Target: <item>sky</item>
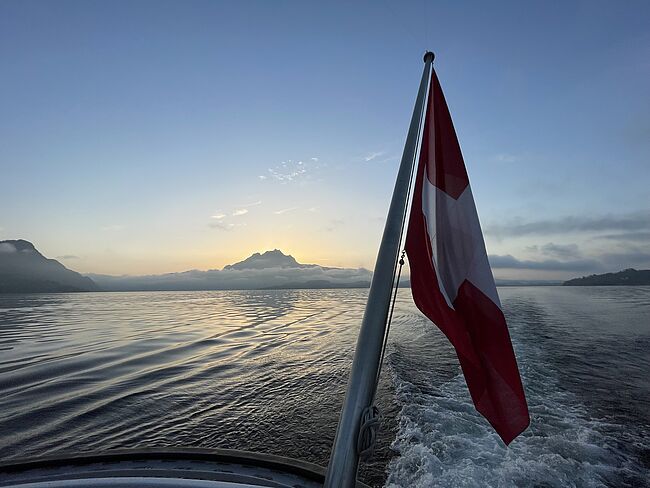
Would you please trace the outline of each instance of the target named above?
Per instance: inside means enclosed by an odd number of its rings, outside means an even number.
[[[464,156],[496,278],[555,279],[650,265],[650,2],[403,2],[141,1],[3,1],[0,9],[0,239],[27,239],[46,255],[77,271],[110,274],[149,274],[198,269],[218,269],[258,251],[279,248],[301,262],[335,266],[373,268],[423,65],[421,56],[427,48],[437,53],[434,65],[443,86]]]

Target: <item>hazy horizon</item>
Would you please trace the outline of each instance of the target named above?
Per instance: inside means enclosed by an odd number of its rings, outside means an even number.
[[[426,48],[436,52],[435,68],[443,86],[465,158],[496,279],[561,279],[629,268],[650,268],[650,42],[648,2],[572,2],[559,5],[536,5],[505,2],[492,6],[422,2],[355,4],[164,2],[115,3],[60,1],[0,3],[0,62],[4,68],[0,101],[4,116],[0,122],[0,240],[22,238],[34,243],[41,252],[82,273],[139,275],[221,268],[257,252],[278,248],[301,262],[348,268],[373,268],[422,67],[421,55]]]
[[[283,281],[302,286],[310,279],[328,281],[340,284],[369,282],[375,269],[362,267],[328,266],[322,263],[314,262],[307,263],[295,258],[290,252],[275,248],[258,251],[217,268],[196,268],[156,273],[136,274],[97,273],[90,271],[81,271],[65,263],[78,258],[70,256],[45,256],[43,257],[57,260],[71,270],[94,279],[103,278],[123,278],[128,280],[99,283],[103,287],[107,286],[122,290],[125,284],[132,286],[135,282],[139,286],[150,290],[152,282],[128,281],[132,278],[150,278],[163,277],[171,279],[168,283],[179,284],[174,277],[186,274],[213,275],[208,277],[209,286],[214,286],[214,279],[220,280],[229,276],[218,276],[223,271],[236,270],[237,278],[245,281],[243,289],[262,289],[282,285]],[[520,282],[540,282],[559,283],[566,280],[559,278],[507,278],[496,276],[497,283]],[[493,256],[489,256],[493,268],[500,270],[499,266],[511,267],[512,256]],[[0,255],[19,251],[11,247],[10,241],[0,241]],[[276,254],[270,259],[263,260],[261,265],[247,266],[248,261],[257,257],[265,258],[266,254]],[[409,264],[407,260],[402,271],[400,283],[410,280]],[[575,273],[566,279],[588,276],[596,273]],[[285,262],[276,261],[290,258],[295,260],[295,268]],[[612,268],[601,273],[616,273],[625,269]],[[323,269],[316,270],[316,276],[309,272],[310,267]],[[278,270],[286,271],[286,273],[277,274]],[[342,275],[337,271],[346,271]],[[282,254],[278,259],[277,252]],[[200,287],[196,289],[211,289]],[[222,288],[226,289],[240,289],[238,288]],[[244,268],[237,267],[244,264]],[[36,245],[36,250],[40,252]]]

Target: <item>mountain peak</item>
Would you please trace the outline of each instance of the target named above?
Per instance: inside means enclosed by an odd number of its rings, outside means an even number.
[[[290,255],[284,254],[280,249],[273,249],[260,254],[258,251],[242,261],[224,267],[224,270],[235,269],[233,270],[254,269],[279,268],[301,268],[306,266],[299,263]]]
[[[47,258],[40,253],[31,242],[22,239],[0,241],[0,293],[62,292],[79,291],[93,291],[97,289],[96,284],[90,279],[68,269],[56,260]]]

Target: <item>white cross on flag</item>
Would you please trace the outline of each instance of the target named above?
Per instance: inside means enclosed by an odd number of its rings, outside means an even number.
[[[433,70],[426,110],[421,149],[406,240],[406,248],[410,266],[412,294],[417,307],[441,329],[455,348],[472,398],[477,410],[490,422],[507,445],[529,425],[528,409],[508,330],[488,260],[478,217],[460,148],[444,96],[437,77]]]

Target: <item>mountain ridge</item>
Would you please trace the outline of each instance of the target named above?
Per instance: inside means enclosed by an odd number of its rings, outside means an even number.
[[[565,281],[562,286],[645,286],[650,285],[650,270],[637,270],[633,268],[629,268],[615,273],[595,274]]]
[[[88,273],[84,275],[68,269],[57,260],[47,258],[40,253],[31,242],[22,239],[0,241],[0,293],[59,292],[84,291],[166,291],[312,289],[369,288],[373,272],[364,268],[336,268],[298,262],[293,256],[276,249],[255,253],[240,261],[225,266],[221,269],[197,270],[138,276],[124,275],[120,276]],[[517,280],[497,280],[497,286],[561,284],[556,282],[532,282]],[[400,281],[400,287],[409,287],[409,281],[406,277]]]
[[[41,293],[99,291],[93,280],[67,268],[57,260],[48,258],[42,255],[31,242],[21,239],[0,241],[0,293]]]

